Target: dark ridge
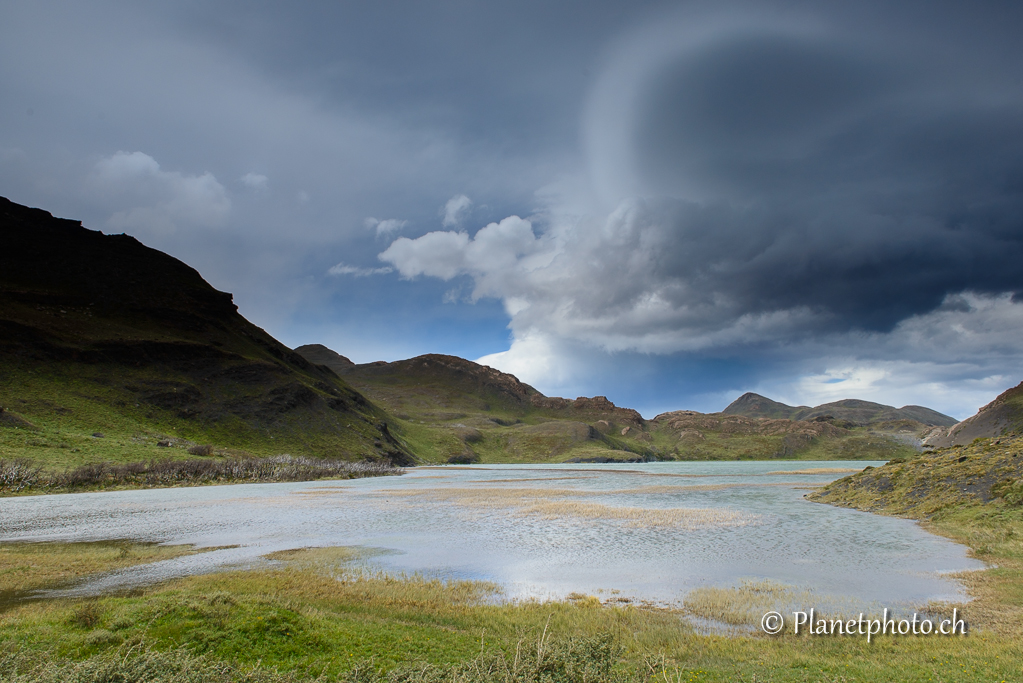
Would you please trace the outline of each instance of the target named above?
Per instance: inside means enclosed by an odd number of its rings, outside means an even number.
[[[137,406],[155,428],[169,420],[184,420],[195,429],[225,429],[240,440],[312,455],[353,458],[386,458],[398,464],[411,464],[413,456],[387,431],[388,416],[330,370],[308,361],[239,315],[231,294],[214,289],[195,269],[126,235],[108,235],[82,227],[82,222],[56,218],[46,211],[25,207],[0,197],[0,386],[0,405],[13,406],[31,388],[37,398],[27,407],[18,404],[18,411],[27,416],[61,402],[64,391],[104,396],[103,404],[139,420]],[[43,385],[44,378],[60,376],[64,380]],[[83,383],[77,389],[65,388],[67,383]]]

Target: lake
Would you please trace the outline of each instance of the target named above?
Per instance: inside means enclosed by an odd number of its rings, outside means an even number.
[[[964,599],[960,585],[945,574],[985,566],[967,556],[966,548],[924,531],[914,522],[812,503],[802,497],[811,489],[874,462],[747,461],[743,462],[454,466],[413,468],[403,476],[340,481],[214,486],[38,496],[0,499],[0,542],[132,540],[226,548],[101,575],[59,594],[88,595],[226,568],[267,566],[266,553],[302,547],[353,546],[365,548],[365,566],[391,573],[417,573],[449,579],[486,579],[501,585],[507,598],[561,598],[573,592],[673,604],[692,588],[733,585],[744,579],[768,580],[799,587],[824,598],[890,606],[919,604],[935,599]]]

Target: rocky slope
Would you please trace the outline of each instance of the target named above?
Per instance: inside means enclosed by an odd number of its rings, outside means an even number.
[[[922,442],[925,447],[938,448],[970,444],[976,438],[990,438],[1023,433],[1023,382],[1015,387],[1004,392],[993,401],[980,409],[977,414],[946,429],[933,429]]]

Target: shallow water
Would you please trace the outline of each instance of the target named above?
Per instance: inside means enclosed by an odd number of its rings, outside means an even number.
[[[604,464],[414,468],[403,476],[341,481],[241,485],[71,494],[0,499],[0,541],[87,541],[117,539],[232,547],[105,574],[72,589],[69,594],[90,594],[230,567],[261,566],[267,552],[311,546],[361,546],[385,551],[371,553],[370,566],[390,572],[418,572],[438,577],[483,579],[498,582],[509,598],[556,598],[574,592],[609,595],[613,591],[635,599],[672,603],[691,589],[706,585],[729,586],[744,578],[767,579],[808,590],[818,595],[889,606],[919,604],[934,599],[963,599],[960,586],[942,573],[982,568],[983,564],[966,556],[966,548],[923,531],[916,523],[808,502],[803,497],[808,490],[845,475],[832,469],[860,468],[873,462],[747,462]]]

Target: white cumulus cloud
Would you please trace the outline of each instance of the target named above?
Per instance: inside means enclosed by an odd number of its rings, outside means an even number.
[[[472,297],[491,296],[505,298],[519,286],[517,282],[522,281],[523,270],[529,270],[530,256],[541,251],[541,241],[534,235],[531,222],[512,215],[497,223],[492,223],[479,230],[472,239],[466,232],[440,231],[431,232],[416,239],[398,238],[378,258],[392,264],[404,278],[409,279],[423,275],[449,280],[459,275],[472,275],[476,282]]]
[[[367,228],[375,230],[378,236],[391,234],[398,231],[408,225],[408,220],[390,219],[379,220],[373,217],[367,217],[364,222]]]
[[[457,227],[464,220],[472,206],[472,201],[465,194],[459,194],[448,200],[442,210],[443,222],[443,227]]]

